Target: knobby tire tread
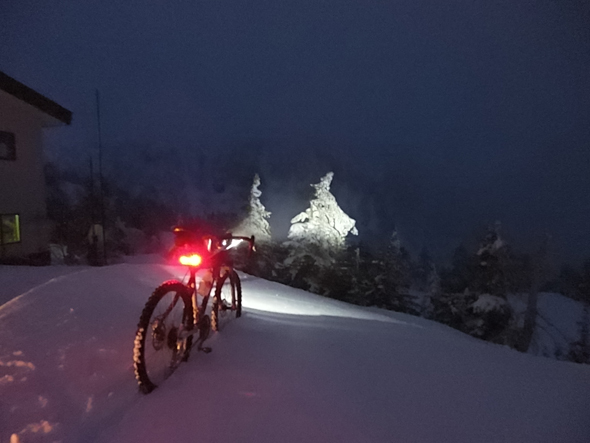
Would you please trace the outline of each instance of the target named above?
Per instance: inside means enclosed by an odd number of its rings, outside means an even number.
[[[171,292],[178,292],[184,306],[184,323],[187,330],[191,330],[194,324],[193,317],[192,299],[185,285],[178,281],[174,280],[170,280],[156,288],[146,303],[143,310],[138,323],[134,345],[134,369],[136,378],[141,392],[147,394],[153,391],[157,386],[149,378],[147,371],[145,359],[145,349],[146,335],[150,330],[150,319],[157,305],[164,296]],[[184,356],[180,357],[182,362],[188,359],[192,345],[193,337],[191,334],[187,339]]]

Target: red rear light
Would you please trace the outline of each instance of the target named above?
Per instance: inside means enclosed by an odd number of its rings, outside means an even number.
[[[179,263],[183,265],[196,267],[201,265],[202,261],[202,257],[200,255],[196,254],[191,254],[189,255],[181,255],[179,258]]]

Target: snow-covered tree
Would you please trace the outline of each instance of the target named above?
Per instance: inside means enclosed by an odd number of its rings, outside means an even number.
[[[468,332],[472,335],[495,342],[507,344],[509,329],[513,314],[512,310],[506,299],[507,285],[508,252],[507,245],[500,235],[501,222],[497,222],[490,227],[477,252],[479,263],[477,275],[478,279],[477,290],[478,298],[471,306],[471,310],[475,317],[474,327]]]
[[[310,201],[310,208],[294,217],[291,221],[291,226],[288,233],[288,240],[285,245],[293,249],[285,264],[290,265],[293,261],[305,255],[310,255],[319,266],[330,266],[334,261],[334,257],[344,249],[346,238],[348,234],[358,235],[354,219],[350,218],[339,206],[334,196],[330,191],[330,187],[334,173],[329,171],[325,176],[321,178],[320,183],[310,185],[315,188],[315,198]]]
[[[261,191],[258,189],[261,183],[259,175],[255,174],[250,194],[249,204],[246,218],[236,227],[232,231],[234,235],[245,236],[249,236],[254,235],[257,244],[267,244],[271,242],[271,229],[268,220],[272,212],[267,211],[264,206],[260,201]]]
[[[500,230],[501,226],[500,222],[496,222],[493,226],[490,227],[477,252],[477,256],[479,261],[479,270],[478,274],[479,280],[479,292],[490,294],[501,297],[505,297],[506,293],[506,257],[507,253],[506,244],[500,235]]]
[[[282,245],[289,251],[286,259],[278,266],[283,273],[289,273],[284,282],[319,293],[330,293],[335,288],[327,287],[326,282],[335,283],[332,275],[336,268],[348,267],[342,263],[342,257],[346,256],[346,238],[348,234],[358,235],[354,219],[350,218],[339,206],[335,198],[330,191],[330,187],[333,177],[333,171],[321,178],[320,183],[310,185],[315,188],[315,196],[310,202],[309,208],[292,219],[287,241]],[[337,292],[342,292],[340,287]]]

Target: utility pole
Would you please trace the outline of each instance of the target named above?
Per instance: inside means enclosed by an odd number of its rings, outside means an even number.
[[[98,129],[98,152],[99,186],[99,190],[100,206],[101,216],[103,248],[103,265],[107,265],[106,231],[105,216],[104,198],[104,194],[102,162],[102,144],[101,129],[100,106],[99,90],[97,88],[96,91],[97,123]]]
[[[92,157],[93,156],[89,155],[90,189],[90,202],[91,206],[90,211],[91,231],[91,235],[88,258],[90,266],[98,266],[98,237],[96,231],[96,198],[95,193],[94,174],[94,170]]]

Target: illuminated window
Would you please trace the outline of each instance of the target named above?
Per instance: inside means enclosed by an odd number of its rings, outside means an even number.
[[[0,160],[16,160],[16,154],[15,137],[14,133],[2,131],[0,131]]]
[[[11,214],[9,215],[0,215],[0,245],[20,242],[20,228],[19,215],[15,214]]]

